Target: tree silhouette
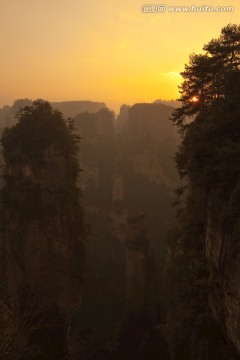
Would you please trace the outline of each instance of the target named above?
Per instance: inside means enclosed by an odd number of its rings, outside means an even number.
[[[185,65],[185,69],[181,74],[184,80],[180,87],[180,96],[179,100],[183,105],[173,112],[172,120],[179,128],[181,133],[188,125],[187,118],[198,114],[199,112],[207,110],[213,103],[217,99],[221,99],[226,97],[226,87],[228,84],[232,73],[239,74],[240,68],[240,25],[230,24],[225,27],[222,30],[219,38],[211,40],[210,42],[203,47],[205,54],[191,54],[189,64]]]

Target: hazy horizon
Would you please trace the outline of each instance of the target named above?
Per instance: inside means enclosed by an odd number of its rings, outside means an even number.
[[[119,1],[95,0],[90,3],[73,0],[67,2],[54,0],[49,3],[45,0],[39,2],[10,0],[1,4],[0,20],[2,53],[0,62],[2,89],[0,93],[0,106],[11,103],[18,98],[46,99],[52,102],[85,99],[104,102],[117,113],[121,104],[132,104],[142,102],[152,102],[160,98],[169,100],[178,98],[178,86],[182,80],[179,74],[184,68],[184,64],[189,62],[189,54],[201,52],[203,44],[218,36],[222,27],[228,24],[238,22],[239,3],[235,0],[228,4],[223,4],[215,0],[209,1],[208,5],[216,6],[223,5],[234,6],[234,12],[213,13],[206,12],[146,13],[142,12],[142,1],[136,0],[130,3],[126,0]],[[173,6],[192,5],[188,0],[179,1],[173,0],[165,5]]]
[[[44,100],[45,100],[51,103],[74,102],[87,102],[89,101],[95,103],[95,102],[100,103],[105,103],[106,107],[110,110],[113,110],[116,116],[119,114],[121,106],[124,105],[130,106],[130,107],[136,104],[147,103],[153,104],[154,103],[159,101],[166,105],[172,106],[172,105],[167,103],[175,102],[177,100],[172,99],[168,100],[164,99],[156,99],[150,102],[144,101],[136,101],[135,103],[129,104],[124,103],[116,104],[111,107],[110,102],[106,101],[102,101],[97,99],[96,100],[88,99],[83,99],[71,100],[73,99],[68,100],[62,99],[64,100],[56,100],[52,101],[51,99],[38,98]],[[27,99],[33,101],[38,99],[33,99],[25,98],[21,97],[23,98],[15,99],[10,103],[0,104],[0,109],[1,109],[5,106],[13,106],[13,105],[15,101],[23,99]]]

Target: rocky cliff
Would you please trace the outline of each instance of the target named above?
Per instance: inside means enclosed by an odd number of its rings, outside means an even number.
[[[173,210],[171,206],[174,189],[178,181],[172,157],[177,146],[178,138],[176,131],[168,122],[173,108],[160,104],[137,104],[131,107],[124,105],[118,118],[114,119],[112,112],[105,108],[94,114],[86,113],[79,114],[74,120],[81,142],[79,159],[82,170],[81,180],[79,184],[83,191],[83,203],[86,214],[86,221],[91,225],[92,237],[87,245],[85,283],[85,291],[75,328],[82,329],[78,334],[79,354],[86,359],[94,359],[93,351],[106,355],[107,350],[119,325],[129,312],[134,314],[134,322],[139,323],[145,337],[146,325],[149,321],[155,324],[159,315],[159,305],[160,281],[166,244],[166,234],[173,220]],[[145,214],[145,220],[138,217],[140,212]],[[133,348],[137,349],[139,344],[132,343]],[[84,335],[87,331],[88,337]]]
[[[82,139],[80,164],[83,170],[82,185],[84,189],[83,200],[86,207],[91,211],[104,212],[112,218],[112,225],[116,233],[120,234],[120,228],[124,225],[127,216],[135,216],[140,212],[146,213],[147,221],[154,243],[159,242],[161,235],[166,229],[172,215],[171,206],[171,200],[173,196],[173,190],[178,181],[173,159],[172,158],[178,142],[178,137],[176,131],[168,122],[173,108],[160,104],[136,104],[129,109],[125,106],[124,115],[115,120],[109,110],[102,110],[95,114],[80,114],[75,120],[80,135]],[[122,121],[121,127],[117,124]]]
[[[70,347],[66,337],[66,330],[74,318],[71,334],[74,356],[82,356],[86,359],[93,359],[92,351],[105,351],[105,339],[111,339],[114,331],[126,312],[138,310],[146,312],[151,317],[151,321],[156,322],[159,309],[159,289],[160,277],[166,244],[166,233],[173,219],[171,204],[173,197],[173,190],[178,182],[171,155],[176,149],[178,138],[168,119],[172,111],[170,107],[160,104],[137,104],[132,107],[125,106],[120,117],[116,120],[112,111],[103,108],[96,112],[83,112],[75,117],[75,125],[81,138],[78,160],[82,171],[77,185],[82,189],[82,203],[86,212],[86,222],[91,225],[92,236],[86,247],[86,264],[84,276],[84,295],[81,300],[82,290],[82,265],[81,250],[74,239],[78,228],[76,224],[71,223],[75,218],[73,210],[75,195],[70,191],[75,182],[71,182],[71,168],[65,147],[60,144],[62,133],[54,133],[45,121],[34,136],[31,121],[25,129],[16,124],[16,130],[4,133],[7,141],[15,145],[5,154],[7,167],[6,177],[9,181],[9,192],[13,194],[15,203],[21,205],[18,209],[10,210],[8,224],[6,231],[6,245],[13,274],[9,279],[9,286],[13,287],[27,279],[26,287],[28,296],[35,298],[35,293],[39,293],[39,303],[45,305],[44,316],[57,320],[64,332],[50,334],[60,339],[61,349]],[[138,217],[139,213],[146,213],[146,227],[144,244],[138,242],[138,233],[144,232]],[[16,230],[20,229],[24,244],[17,251],[17,258],[14,257]],[[44,333],[40,331],[40,337],[44,340]],[[72,218],[68,219],[65,214],[71,214]],[[15,138],[14,134],[19,131],[19,136]],[[20,180],[11,182],[14,177]]]
[[[239,333],[240,325],[240,315],[239,310],[240,290],[239,265],[240,258],[238,241],[239,229],[238,231],[239,222],[238,215],[234,217],[234,222],[231,226],[231,230],[226,230],[226,226],[227,218],[225,224],[219,224],[214,213],[212,211],[212,205],[209,204],[209,209],[207,219],[207,223],[205,239],[206,247],[206,256],[208,260],[210,276],[209,277],[210,288],[208,302],[213,317],[220,326],[222,330],[234,345],[240,357],[240,337]],[[233,210],[231,206],[231,217],[233,214]]]
[[[159,305],[159,296],[158,291],[159,287],[158,283],[159,279],[156,274],[156,270],[147,234],[145,219],[145,214],[140,214],[133,218],[128,218],[127,220],[125,232],[125,238],[124,242],[126,251],[125,279],[125,308],[126,312],[146,311],[147,314],[154,319],[156,318],[156,312]]]
[[[25,340],[36,347],[35,355],[37,359],[55,359],[66,358],[70,350],[70,330],[73,318],[81,304],[83,273],[85,230],[83,220],[83,213],[79,203],[79,193],[76,184],[78,173],[78,166],[76,158],[76,145],[70,129],[66,125],[60,112],[54,111],[48,103],[42,101],[34,102],[32,106],[24,109],[19,114],[19,121],[15,126],[4,131],[2,139],[5,163],[5,185],[2,191],[3,207],[4,247],[6,263],[7,289],[13,315],[13,326],[17,327],[19,332],[23,331],[26,324],[34,328]],[[25,318],[25,325],[19,322],[16,314],[20,314],[21,318]],[[27,358],[28,354],[23,354],[23,358]],[[28,312],[31,308],[33,313]]]
[[[173,211],[171,207],[174,189],[178,181],[172,157],[177,146],[178,138],[175,130],[168,122],[173,108],[160,104],[136,104],[130,108],[125,105],[121,116],[115,120],[111,111],[103,109],[94,114],[86,113],[79,114],[75,119],[75,124],[81,138],[80,165],[83,170],[80,185],[83,190],[83,204],[86,211],[86,218],[92,229],[92,240],[89,241],[87,257],[88,259],[86,272],[89,276],[86,286],[85,300],[81,312],[86,314],[93,300],[91,295],[95,288],[94,303],[92,307],[98,308],[98,312],[103,313],[106,306],[110,308],[114,307],[121,313],[125,307],[125,302],[130,303],[135,301],[129,298],[131,292],[133,297],[134,291],[126,291],[130,282],[129,268],[135,268],[134,262],[138,263],[141,255],[145,264],[139,274],[135,276],[133,282],[139,282],[139,289],[144,287],[146,276],[150,273],[155,282],[155,292],[149,287],[148,307],[156,316],[157,308],[156,296],[159,292],[159,285],[166,243],[166,235],[173,218]],[[146,236],[149,242],[149,255],[136,251],[129,252],[126,239],[129,238],[129,226],[128,219],[137,217],[139,213],[144,213],[146,217]],[[139,300],[143,308],[145,303]],[[89,317],[93,312],[89,310]],[[157,265],[154,270],[154,261]],[[146,275],[140,275],[141,271]]]
[[[170,346],[173,352],[172,359],[177,358],[176,354],[184,349],[186,358],[201,355],[203,359],[227,358],[238,359],[240,355],[239,332],[239,250],[239,205],[240,193],[239,181],[240,177],[239,164],[240,145],[239,140],[239,98],[226,87],[226,97],[218,100],[198,115],[182,132],[183,136],[181,144],[176,155],[176,161],[179,173],[186,181],[182,188],[177,189],[178,196],[177,225],[169,240],[169,255],[167,263],[168,293],[168,326]],[[191,331],[187,330],[186,323],[190,325]],[[238,90],[240,80],[236,78],[233,82],[238,82]]]

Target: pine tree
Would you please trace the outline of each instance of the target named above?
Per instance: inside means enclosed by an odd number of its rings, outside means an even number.
[[[181,74],[184,80],[180,87],[180,96],[179,100],[183,105],[175,110],[172,117],[172,121],[179,127],[180,132],[184,132],[188,124],[188,118],[195,116],[199,113],[208,109],[215,101],[226,97],[226,85],[232,73],[239,74],[240,70],[240,25],[230,24],[223,28],[219,38],[212,40],[203,47],[205,54],[191,54],[189,64],[185,65],[185,69]]]

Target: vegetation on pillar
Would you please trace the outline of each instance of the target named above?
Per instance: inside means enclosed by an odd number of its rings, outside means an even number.
[[[175,156],[176,163],[180,177],[184,180],[184,186],[176,191],[179,196],[175,230],[169,236],[168,247],[169,255],[166,278],[167,278],[168,322],[167,334],[170,347],[173,357],[182,351],[184,359],[201,358],[215,359],[238,358],[234,351],[224,338],[222,332],[225,326],[224,322],[218,325],[213,320],[208,309],[208,300],[211,289],[217,289],[219,284],[215,283],[213,278],[209,276],[212,271],[206,255],[206,231],[210,211],[214,225],[224,233],[228,234],[227,252],[224,256],[221,266],[222,274],[230,270],[232,264],[227,264],[226,259],[230,253],[233,260],[237,244],[236,240],[239,235],[239,213],[240,143],[240,26],[230,24],[222,29],[220,37],[212,40],[204,46],[205,54],[191,55],[189,63],[182,74],[184,80],[180,88],[182,106],[174,111],[172,118],[173,123],[177,125],[182,137],[182,141]]]
[[[72,318],[80,306],[82,287],[85,244],[87,230],[84,220],[84,213],[80,203],[81,192],[78,184],[79,167],[77,158],[79,147],[79,137],[75,134],[73,121],[69,119],[65,120],[62,114],[58,111],[53,109],[47,101],[37,100],[32,105],[21,108],[17,114],[18,124],[4,130],[2,137],[3,154],[5,161],[5,165],[3,169],[4,186],[1,192],[2,221],[3,225],[3,240],[2,253],[6,263],[6,290],[3,298],[0,293],[0,302],[6,298],[8,311],[12,314],[11,325],[16,327],[16,332],[21,332],[22,325],[18,319],[25,319],[27,323],[24,341],[48,358],[52,358],[51,352],[55,353],[56,358],[63,358],[69,352],[70,344],[66,329],[71,325]],[[8,338],[14,348],[13,340]],[[33,307],[32,314],[28,311]],[[10,350],[15,353],[16,348]],[[2,315],[0,311],[0,321]]]
[[[68,202],[75,204],[75,209],[82,218],[79,202],[80,189],[77,185],[78,176],[80,171],[77,158],[79,147],[79,136],[75,134],[73,121],[71,119],[65,120],[63,116],[58,110],[54,110],[48,102],[41,100],[36,100],[32,105],[20,109],[17,114],[18,123],[11,128],[6,128],[3,133],[2,137],[3,153],[6,164],[4,171],[5,186],[2,192],[2,197],[4,208],[22,209],[29,210],[29,216],[45,208],[57,205],[67,207]]]

